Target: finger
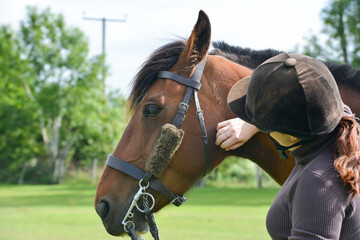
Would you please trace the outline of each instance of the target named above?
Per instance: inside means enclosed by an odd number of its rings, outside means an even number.
[[[231,137],[225,140],[221,143],[220,147],[224,149],[228,148],[235,144],[236,144],[236,142],[233,137]]]
[[[230,147],[224,149],[227,151],[233,150],[243,145],[245,142],[237,142],[237,143],[230,146]]]
[[[228,139],[228,135],[227,137],[226,132],[225,132],[221,134],[216,138],[216,145],[219,145],[223,143],[223,141],[224,141]]]
[[[217,124],[217,130],[218,130],[228,125],[229,120],[227,120],[222,122],[221,122]]]
[[[217,138],[224,134],[228,131],[229,131],[228,127],[224,127],[220,129],[219,129],[216,134],[216,138]]]

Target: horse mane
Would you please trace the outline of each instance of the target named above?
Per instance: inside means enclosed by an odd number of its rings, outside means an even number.
[[[222,41],[213,43],[214,49],[211,54],[223,56],[229,60],[252,69],[254,69],[266,60],[283,52],[276,50],[272,49],[258,50],[253,50],[249,48],[244,48],[236,46],[232,46]],[[352,68],[349,64],[340,64],[332,62],[323,62],[329,69],[338,84],[339,83],[346,84],[360,89],[360,70]]]
[[[346,64],[340,64],[332,62],[325,62],[325,64],[329,69],[337,82],[338,83],[342,83],[360,89],[360,70],[351,67],[350,65]]]
[[[155,82],[158,71],[167,71],[176,63],[181,53],[185,46],[186,42],[185,40],[178,40],[161,47],[154,52],[143,64],[131,83],[131,91],[129,100],[130,108],[133,110],[142,100],[153,83]],[[237,46],[232,46],[222,41],[212,43],[214,48],[209,54],[222,56],[229,60],[249,68],[254,69],[266,60],[283,52],[274,49],[256,50],[248,48],[244,48]],[[325,62],[325,64],[329,69],[338,83],[346,84],[360,89],[360,70],[355,69],[346,64],[341,64],[330,62]]]
[[[209,53],[212,55],[217,55],[222,56],[229,60],[237,63],[248,68],[254,69],[266,60],[283,52],[277,50],[271,49],[259,50],[255,50],[248,48],[244,48],[237,46],[232,46],[222,41],[213,42],[214,50]]]

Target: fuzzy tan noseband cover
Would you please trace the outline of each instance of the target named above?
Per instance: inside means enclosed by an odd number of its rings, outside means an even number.
[[[182,141],[184,135],[184,131],[175,127],[174,125],[170,124],[165,124],[162,128],[161,134],[155,143],[149,156],[146,162],[145,169],[146,171],[150,171],[155,177],[159,177],[161,174],[167,167],[171,161],[176,151],[180,145]]]

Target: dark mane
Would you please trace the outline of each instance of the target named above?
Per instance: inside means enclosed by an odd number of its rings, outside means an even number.
[[[249,48],[244,48],[236,46],[232,46],[222,41],[217,42],[213,42],[214,50],[209,54],[223,56],[229,60],[237,63],[241,65],[249,68],[254,69],[266,60],[283,52],[276,50],[272,49],[258,50],[253,50]]]
[[[329,69],[334,77],[338,83],[342,83],[360,89],[360,70],[351,67],[350,65],[346,64],[340,64],[332,62],[325,62],[325,64]]]
[[[142,100],[150,87],[156,79],[157,72],[170,69],[177,61],[186,43],[184,40],[179,40],[168,44],[156,50],[147,60],[142,66],[140,70],[132,81],[132,88],[129,101],[131,109],[134,109]],[[222,56],[232,61],[249,68],[254,69],[266,60],[281,53],[281,51],[271,49],[259,50],[253,50],[249,48],[244,48],[236,46],[232,46],[224,42],[213,42],[214,50],[210,51],[210,55],[217,55]],[[338,83],[341,83],[350,85],[360,89],[360,70],[355,69],[348,65],[329,62],[325,62],[331,72]]]
[[[244,48],[236,46],[232,46],[224,42],[214,42],[213,45],[215,49],[210,54],[218,55],[222,56],[232,61],[249,68],[254,69],[266,60],[283,52],[271,49],[259,50],[253,50],[249,48]],[[344,64],[340,64],[332,62],[325,62],[325,64],[329,69],[333,75],[337,83],[347,84],[355,87],[360,89],[360,70],[352,68],[350,65]]]
[[[168,70],[176,63],[181,53],[185,46],[186,41],[180,40],[168,44],[156,50],[142,65],[140,70],[132,81],[131,86],[132,86],[129,101],[130,109],[134,109],[142,100],[150,87],[154,82],[156,80],[156,76],[159,71],[163,71]]]

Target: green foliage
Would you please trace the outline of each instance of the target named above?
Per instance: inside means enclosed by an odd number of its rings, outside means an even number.
[[[223,163],[206,179],[206,184],[212,186],[227,186],[231,185],[253,187],[257,186],[257,168],[258,168],[256,164],[248,160],[236,157],[230,157],[225,159]],[[269,175],[265,174],[262,180],[263,186],[268,187],[277,187],[278,185]]]
[[[109,92],[106,104],[102,104],[95,112],[95,110],[88,113],[88,120],[78,135],[78,141],[74,143],[74,149],[73,162],[76,167],[90,167],[93,159],[97,158],[103,164],[107,154],[113,151],[125,128],[126,124],[125,115],[126,117],[126,104],[125,97],[117,90]],[[97,105],[94,101],[93,106]]]
[[[17,181],[22,169],[27,167],[30,161],[41,157],[44,153],[44,149],[41,143],[41,136],[39,132],[33,132],[37,124],[37,113],[34,105],[29,101],[24,84],[25,81],[32,81],[31,68],[28,61],[22,57],[19,45],[19,40],[16,33],[7,26],[2,26],[0,29],[0,118],[0,181]]]
[[[28,7],[28,16],[20,25],[20,31],[16,32],[6,26],[1,26],[0,37],[0,89],[2,93],[0,97],[0,181],[15,182],[20,178],[28,182],[61,182],[68,166],[86,165],[95,158],[102,159],[113,149],[116,141],[123,128],[125,103],[124,97],[117,92],[111,92],[107,98],[104,93],[104,82],[107,72],[104,55],[89,57],[88,40],[79,28],[68,27],[62,15],[52,14],[49,8],[41,11],[34,7]]]
[[[331,58],[330,57],[332,54],[327,50],[319,43],[320,41],[317,35],[316,35],[311,32],[311,35],[307,38],[305,38],[307,43],[302,50],[303,54],[307,55],[311,57],[320,59],[324,61],[330,61]]]
[[[313,57],[316,57],[322,60],[349,64],[356,68],[360,68],[360,33],[359,29],[360,21],[360,0],[331,0],[327,6],[322,10],[321,15],[324,25],[322,32],[322,34],[315,34],[311,33],[310,37],[307,38],[307,44],[304,46],[303,53]],[[326,40],[325,44],[320,43],[322,38],[323,36]]]

